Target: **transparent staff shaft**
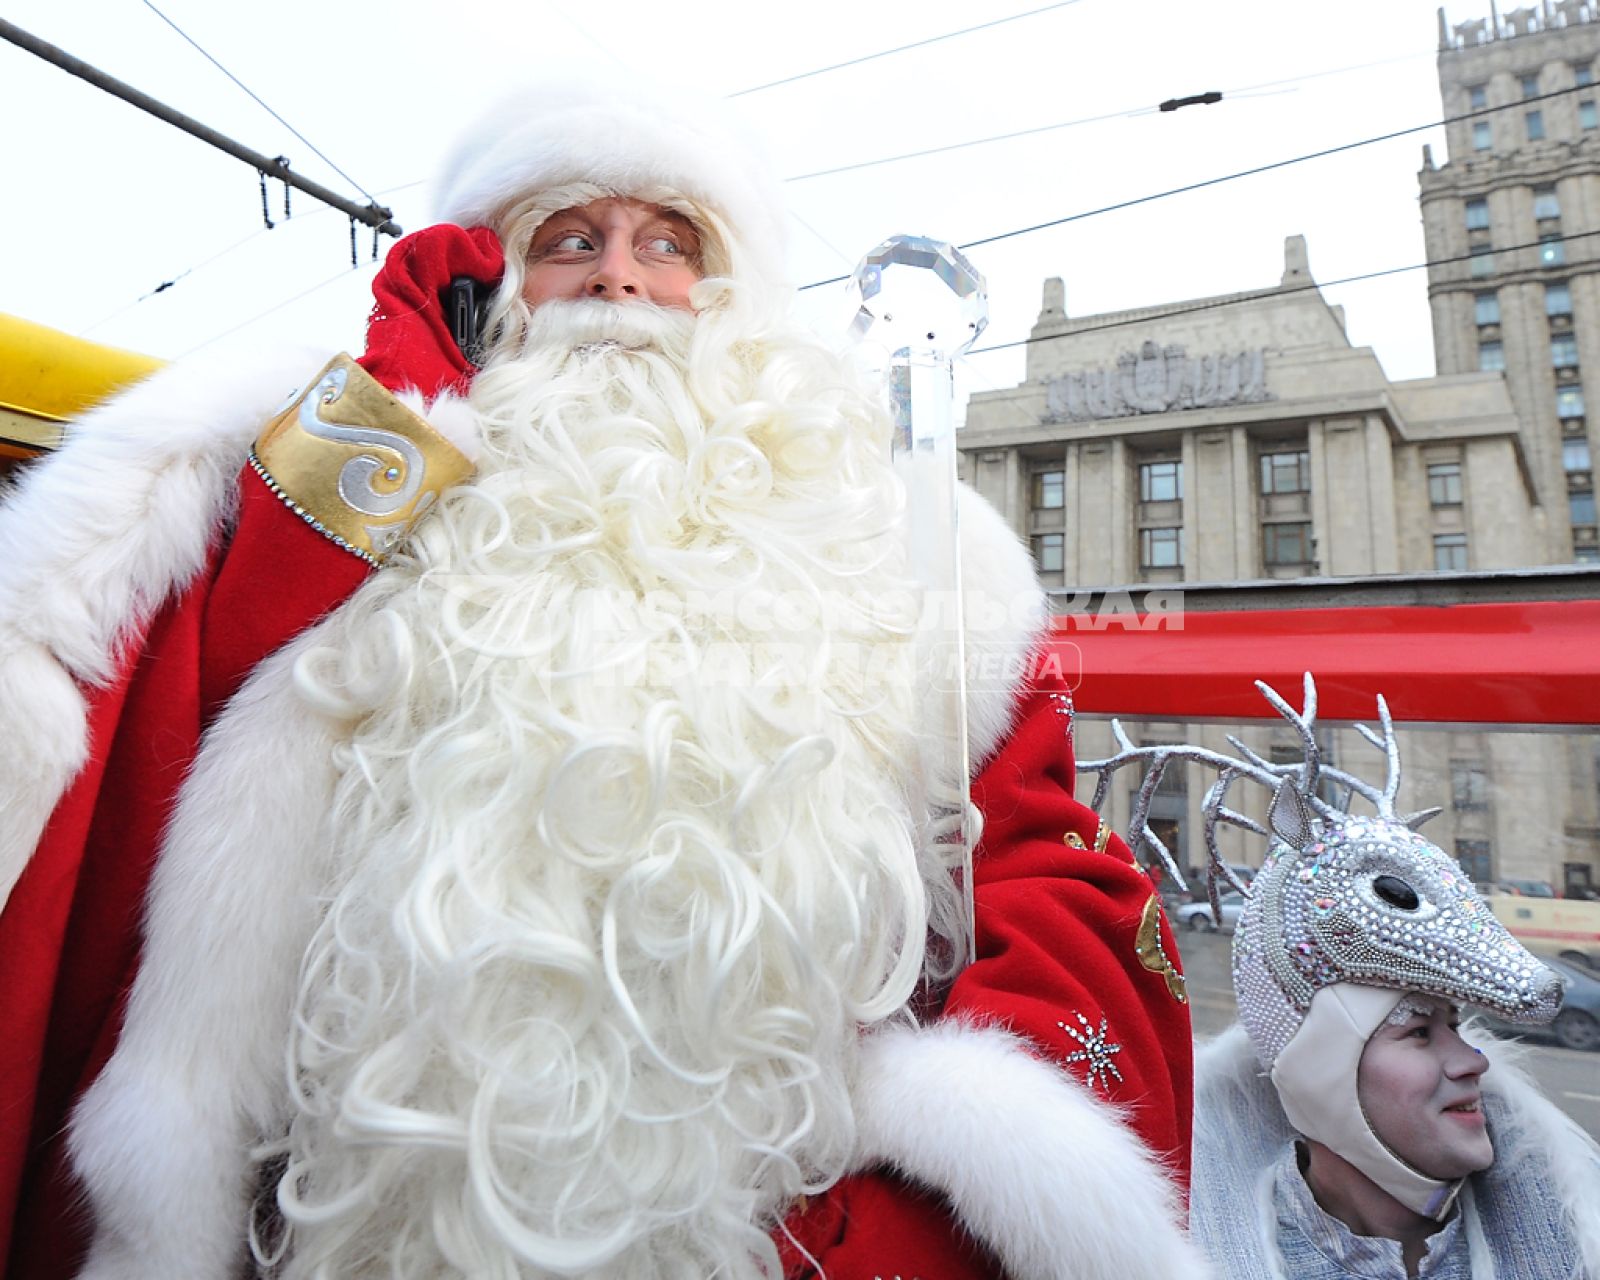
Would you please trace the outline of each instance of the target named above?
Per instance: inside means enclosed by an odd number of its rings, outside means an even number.
[[[967,919],[967,962],[974,960],[976,928],[973,886],[973,843],[969,827],[970,771],[967,724],[967,667],[961,572],[953,372],[951,362],[941,351],[902,349],[891,358],[890,374],[896,420],[893,456],[906,488],[909,537],[908,569],[924,589],[930,642],[927,704],[921,708],[921,755],[930,815],[930,836],[944,855],[958,861]]]
[[[863,257],[850,285],[857,305],[852,331],[881,351],[887,362],[896,426],[893,455],[907,494],[907,568],[923,592],[926,603],[919,638],[917,782],[927,814],[925,857],[933,858],[959,879],[965,907],[966,962],[974,960],[976,932],[966,710],[967,671],[959,553],[958,500],[952,361],[976,339],[988,320],[984,279],[959,250],[947,242],[920,236],[891,236]]]

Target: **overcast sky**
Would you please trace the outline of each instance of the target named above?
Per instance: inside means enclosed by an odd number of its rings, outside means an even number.
[[[885,235],[899,231],[969,241],[1438,119],[1436,8],[1427,0],[1210,0],[1079,0],[952,39],[739,97],[783,177],[1077,120],[1072,127],[789,183],[791,276],[799,284],[840,274]],[[158,8],[412,230],[429,222],[427,179],[456,125],[506,84],[556,68],[624,79],[644,71],[724,94],[1041,7],[1046,0],[812,0],[794,5],[735,0],[561,0],[393,0],[385,5],[303,0],[244,5],[220,0],[155,0]],[[371,232],[360,230],[361,268],[350,270],[348,220],[295,193],[292,220],[266,231],[254,171],[19,49],[0,42],[0,309],[105,342],[174,358],[230,332],[358,349],[369,298]],[[1047,275],[1065,278],[1068,313],[1085,315],[1273,285],[1281,275],[1284,237],[1304,233],[1319,281],[1424,261],[1415,183],[1424,141],[1445,159],[1439,129],[991,244],[971,253],[990,283],[992,325],[979,346],[1026,337]],[[142,0],[5,0],[5,19],[307,175],[361,200],[360,192],[225,77]],[[1346,311],[1352,341],[1374,347],[1393,380],[1433,373],[1424,272],[1326,290]],[[1013,350],[969,358],[968,388],[1001,387],[1021,379],[1022,354]],[[1157,114],[1163,98],[1222,89],[1223,103]],[[836,285],[805,299],[820,324],[841,306]],[[1455,22],[1488,11],[1461,2],[1449,14]],[[274,219],[281,215],[282,187],[271,186]]]

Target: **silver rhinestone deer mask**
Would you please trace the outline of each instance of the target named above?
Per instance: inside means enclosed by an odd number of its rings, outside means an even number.
[[[1219,877],[1247,897],[1234,942],[1233,977],[1240,1015],[1262,1064],[1269,1067],[1302,1024],[1316,992],[1333,984],[1351,982],[1436,996],[1454,1003],[1483,1006],[1515,1022],[1549,1021],[1560,1007],[1561,981],[1500,925],[1454,859],[1415,830],[1439,809],[1401,816],[1394,807],[1400,781],[1399,755],[1389,711],[1381,695],[1377,701],[1381,734],[1362,724],[1357,730],[1385,754],[1388,775],[1381,790],[1342,770],[1323,766],[1314,733],[1317,689],[1309,673],[1304,679],[1304,711],[1298,714],[1269,686],[1256,682],[1264,697],[1299,733],[1305,754],[1302,763],[1272,763],[1230,737],[1239,758],[1182,744],[1137,748],[1115,724],[1119,752],[1105,760],[1079,763],[1080,771],[1100,774],[1094,805],[1098,810],[1113,770],[1138,760],[1148,767],[1130,823],[1129,847],[1145,846],[1178,871],[1146,819],[1161,771],[1174,759],[1201,762],[1220,771],[1201,808],[1209,863],[1208,891],[1215,910]],[[1239,882],[1218,851],[1216,833],[1219,822],[1244,827],[1273,840],[1262,867],[1249,887]],[[1225,805],[1228,789],[1241,778],[1273,789],[1268,830]],[[1320,780],[1329,780],[1372,803],[1374,816],[1353,815],[1317,795]]]

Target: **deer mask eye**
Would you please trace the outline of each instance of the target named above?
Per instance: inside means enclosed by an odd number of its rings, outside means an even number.
[[[1413,888],[1403,880],[1391,875],[1379,875],[1373,882],[1373,890],[1380,899],[1389,904],[1404,911],[1415,911],[1419,905],[1419,897]]]

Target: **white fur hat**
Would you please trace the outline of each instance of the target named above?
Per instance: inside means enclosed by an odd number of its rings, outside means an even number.
[[[513,202],[548,188],[575,182],[589,183],[620,197],[664,187],[718,214],[736,242],[728,246],[737,276],[749,271],[770,285],[782,282],[784,271],[785,210],[778,187],[756,146],[719,103],[630,86],[566,81],[522,91],[500,101],[464,133],[449,152],[436,186],[436,217],[465,226],[488,225]]]

